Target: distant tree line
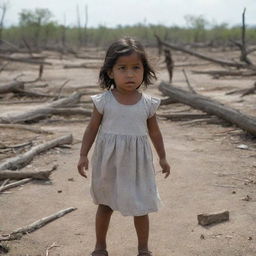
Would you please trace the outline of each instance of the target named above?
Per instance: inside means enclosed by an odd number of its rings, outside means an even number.
[[[6,14],[6,8],[0,8],[0,15],[2,9],[2,15],[0,18],[0,38],[1,42],[7,41],[19,47],[46,48],[50,46],[67,47],[75,48],[79,47],[96,46],[104,46],[114,40],[123,36],[132,36],[141,40],[144,44],[151,45],[156,45],[155,34],[164,40],[179,44],[193,44],[215,46],[224,46],[231,45],[231,40],[236,41],[241,40],[241,26],[229,27],[227,23],[219,24],[211,24],[202,16],[193,16],[189,15],[185,17],[187,27],[157,25],[140,23],[132,26],[122,26],[120,25],[115,28],[109,28],[102,25],[96,28],[87,27],[88,17],[86,6],[86,22],[81,26],[79,14],[78,17],[78,25],[73,27],[59,24],[53,20],[53,16],[49,9],[22,10],[19,16],[19,25],[5,28],[3,23],[4,19],[3,14]],[[246,32],[246,39],[249,44],[256,44],[256,27],[247,27]]]

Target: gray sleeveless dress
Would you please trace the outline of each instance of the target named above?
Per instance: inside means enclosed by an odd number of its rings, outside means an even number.
[[[98,133],[92,158],[92,174],[90,191],[95,204],[103,204],[109,206],[113,211],[118,211],[125,216],[140,216],[157,211],[161,203],[156,185],[152,153],[148,138],[147,119],[154,115],[160,103],[159,99],[150,96],[143,93],[141,98],[135,105],[125,105],[118,102],[110,90],[105,92],[91,97],[95,106],[99,113],[103,114],[102,122]]]

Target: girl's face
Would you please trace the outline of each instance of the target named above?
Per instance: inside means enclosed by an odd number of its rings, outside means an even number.
[[[131,91],[135,90],[141,85],[143,81],[144,69],[143,64],[139,55],[135,52],[133,52],[133,53],[127,56],[122,56],[118,58],[115,64],[112,69],[108,73],[109,77],[115,81],[116,88],[123,91]]]

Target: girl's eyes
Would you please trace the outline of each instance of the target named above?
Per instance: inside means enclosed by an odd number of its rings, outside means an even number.
[[[141,69],[141,67],[139,66],[135,66],[133,67],[132,68],[132,69],[137,70]],[[121,70],[125,70],[128,69],[124,66],[122,66],[117,69]]]

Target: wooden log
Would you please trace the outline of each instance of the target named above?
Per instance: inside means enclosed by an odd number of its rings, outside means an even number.
[[[43,61],[36,60],[29,58],[14,58],[9,56],[1,55],[0,53],[0,59],[8,60],[9,61],[18,62],[31,64],[46,65],[52,65],[52,63]]]
[[[231,70],[211,70],[207,71],[192,71],[192,73],[199,74],[208,74],[214,76],[245,76],[255,76],[256,74],[256,72],[254,71],[246,70],[248,71]]]
[[[226,95],[237,94],[242,94],[241,97],[243,97],[247,95],[254,94],[256,91],[256,83],[255,81],[254,87],[244,89],[234,90],[226,93]]]
[[[65,69],[84,69],[82,68],[89,69],[98,69],[101,67],[98,65],[96,65],[84,63],[82,64],[76,64],[78,65],[72,64],[67,64],[62,67]]]
[[[160,105],[166,105],[171,104],[178,103],[178,101],[173,99],[170,97],[166,99],[161,99]]]
[[[83,109],[85,108],[81,108],[75,107],[77,108],[54,108],[52,112],[52,114],[59,115],[76,115],[78,114],[86,116],[91,116],[92,112],[91,110]]]
[[[0,128],[12,129],[16,129],[25,130],[40,134],[53,134],[53,132],[44,130],[40,128],[38,128],[32,127],[28,125],[16,124],[0,124]]]
[[[5,191],[12,188],[25,184],[33,180],[31,179],[33,178],[27,178],[23,179],[19,181],[11,183],[7,185],[1,186],[0,191],[1,192]]]
[[[22,236],[32,232],[38,229],[55,220],[77,209],[78,208],[71,207],[62,210],[52,215],[45,217],[34,222],[26,226],[20,228],[14,231],[7,235],[0,235],[0,241],[6,241],[20,239]]]
[[[252,94],[254,94],[256,91],[256,81],[254,84],[254,87],[248,89],[244,92],[243,93],[241,96],[242,97]]]
[[[11,149],[11,150],[25,147],[30,146],[32,146],[32,141],[28,141],[28,142],[21,143],[12,145],[8,145],[8,146],[1,143],[0,144],[0,149]]]
[[[52,94],[46,94],[41,92],[37,92],[30,89],[31,90],[18,89],[14,91],[16,92],[14,93],[17,93],[21,95],[22,96],[37,97],[55,98],[58,97],[59,99],[59,95],[55,94],[56,95]]]
[[[157,114],[158,117],[162,117],[174,121],[191,120],[192,119],[204,119],[208,117],[210,117],[210,115],[206,114],[198,114],[188,113],[185,113],[181,114]]]
[[[235,109],[220,103],[219,102],[209,98],[201,95],[188,92],[173,86],[163,81],[159,86],[159,90],[165,94],[180,102],[190,106],[196,109],[198,109],[211,115],[215,115],[231,123],[236,125],[242,129],[250,133],[255,136],[256,134],[256,118],[252,116],[248,116]]]
[[[81,93],[77,93],[75,92],[68,97],[53,102],[28,111],[15,113],[5,113],[1,115],[0,116],[0,123],[22,123],[28,121],[36,120],[44,118],[51,114],[54,110],[55,107],[67,106],[71,104],[78,103],[82,94]]]
[[[197,93],[191,85],[190,83],[187,75],[185,69],[182,70],[186,80],[189,90],[193,93]]]
[[[18,180],[28,178],[43,180],[48,180],[52,172],[57,169],[57,165],[55,165],[50,169],[52,170],[41,171],[27,172],[23,172],[3,171],[0,172],[0,180],[11,179]],[[1,188],[0,190],[1,192]]]
[[[183,52],[188,54],[202,59],[207,60],[214,63],[225,66],[230,66],[239,68],[243,68],[256,69],[256,67],[252,65],[249,65],[244,63],[227,61],[222,60],[209,57],[204,55],[190,50],[177,45],[173,44],[169,42],[168,43],[161,40],[160,39],[158,36],[156,36],[163,46],[170,48],[174,50]]]
[[[24,83],[19,81],[16,81],[9,84],[3,85],[0,86],[0,94],[2,94],[14,92],[14,93],[18,91],[19,90],[23,90],[24,88]]]
[[[69,134],[46,142],[44,143],[31,148],[31,149],[23,154],[10,158],[6,160],[2,163],[0,165],[0,171],[8,169],[9,170],[13,170],[20,169],[27,165],[30,161],[31,162],[36,155],[49,149],[57,146],[63,144],[68,144],[72,143],[72,136],[73,135]]]
[[[206,226],[211,224],[215,224],[230,220],[229,219],[229,211],[225,211],[215,213],[207,214],[200,214],[197,216],[198,222],[199,225]]]

